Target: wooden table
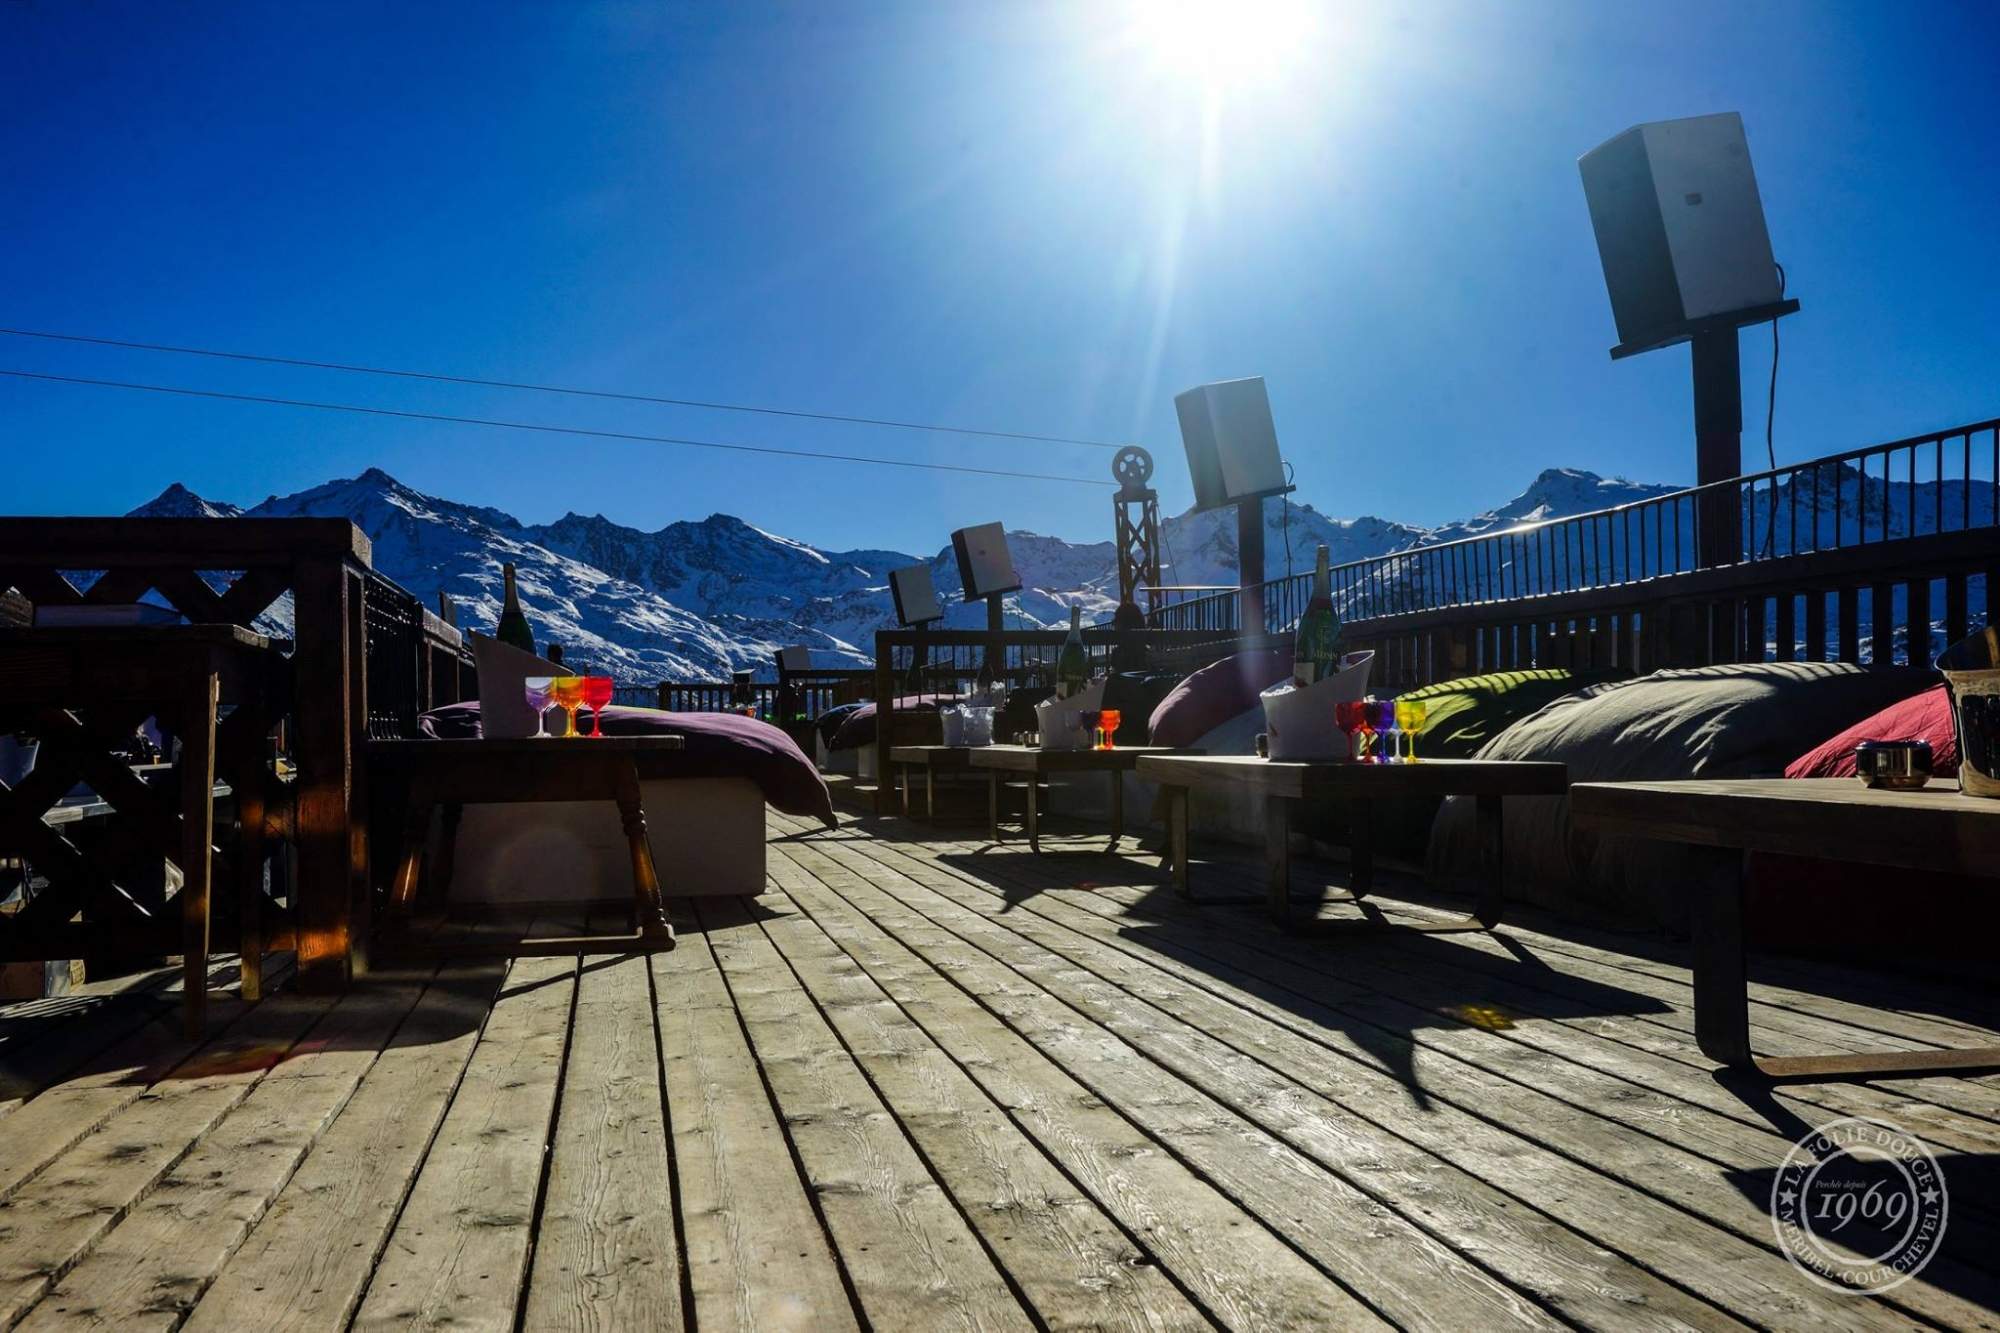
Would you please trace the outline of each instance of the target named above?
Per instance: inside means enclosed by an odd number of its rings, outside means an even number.
[[[1898,869],[1984,877],[2000,876],[2000,801],[1963,795],[1949,779],[1909,793],[1870,789],[1851,779],[1751,779],[1578,784],[1571,789],[1571,811],[1577,827],[1596,833],[1681,843],[1694,848],[1703,864],[1690,886],[1696,1035],[1702,1052],[1725,1064],[1779,1078],[1842,1078],[2000,1067],[2000,1046],[1954,1050],[1867,1052],[1760,1058],[1751,1051],[1743,926],[1743,861],[1749,851],[1845,860]],[[1898,879],[1884,875],[1884,904],[1893,903]]]
[[[1273,919],[1288,927],[1298,925],[1291,910],[1290,835],[1292,806],[1308,797],[1329,796],[1347,801],[1351,812],[1350,877],[1347,892],[1330,900],[1360,902],[1372,888],[1372,802],[1407,797],[1466,795],[1475,797],[1481,865],[1479,896],[1474,914],[1457,922],[1401,925],[1401,929],[1436,931],[1491,929],[1501,921],[1504,905],[1500,802],[1507,796],[1560,795],[1568,788],[1564,763],[1428,759],[1413,763],[1381,764],[1346,761],[1278,761],[1249,756],[1194,756],[1181,754],[1147,756],[1138,766],[1139,777],[1162,784],[1169,798],[1169,862],[1176,891],[1190,898],[1188,794],[1193,787],[1239,787],[1262,795],[1268,905]],[[1366,925],[1389,924],[1377,916],[1368,916]]]
[[[1109,774],[1111,803],[1111,836],[1106,851],[1116,851],[1123,834],[1124,810],[1123,774],[1133,771],[1143,757],[1178,753],[1169,747],[1139,746],[1110,749],[1054,750],[1009,744],[978,747],[970,751],[971,766],[988,771],[989,799],[989,836],[995,844],[1002,842],[1000,822],[1000,789],[1006,774],[1026,775],[1025,830],[1031,850],[1039,853],[1038,783],[1046,776],[1061,773],[1097,772]]]
[[[903,814],[908,817],[911,809],[909,770],[912,766],[924,769],[927,819],[935,820],[935,777],[938,772],[965,772],[972,768],[969,757],[976,747],[936,745],[893,746],[889,751],[890,762],[899,767]]]
[[[674,931],[666,916],[641,802],[640,775],[647,756],[680,752],[685,746],[680,736],[605,737],[370,741],[367,750],[370,779],[395,783],[405,794],[404,844],[391,890],[391,906],[398,920],[408,920],[416,899],[422,858],[433,811],[443,807],[444,821],[436,888],[440,896],[448,889],[457,827],[463,804],[607,800],[616,805],[630,849],[634,886],[635,931],[620,935],[593,935],[495,943],[496,950],[512,954],[543,952],[611,952],[634,948],[668,949],[674,946]]]
[[[49,883],[22,911],[0,919],[0,959],[82,957],[88,952],[179,953],[184,957],[186,1020],[191,1035],[204,1030],[217,828],[214,803],[218,767],[228,777],[238,812],[225,852],[238,894],[237,937],[243,994],[259,996],[264,933],[263,873],[268,801],[278,788],[267,754],[269,730],[289,690],[290,668],[272,641],[234,625],[0,629],[0,728],[32,731],[41,741],[35,768],[12,790],[0,790],[0,849],[34,863]],[[114,753],[149,716],[180,739],[173,781],[150,784]],[[104,848],[85,848],[64,833],[60,801],[80,781],[121,817],[123,826]],[[179,932],[171,931],[154,891],[138,886],[133,866],[159,866],[164,857],[180,869]]]

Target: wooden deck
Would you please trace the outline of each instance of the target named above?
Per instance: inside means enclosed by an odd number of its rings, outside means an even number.
[[[677,902],[678,949],[649,957],[529,957],[382,973],[340,1000],[283,993],[252,1007],[218,996],[204,1041],[182,1039],[165,975],[111,998],[0,1010],[0,1327],[306,1329],[431,1324],[473,1329],[840,1328],[1760,1327],[2000,1327],[2000,1077],[1761,1089],[1718,1079],[1691,1040],[1688,975],[1675,945],[1527,920],[1496,935],[1281,937],[1261,919],[1247,861],[1233,902],[1184,907],[1147,858],[993,850],[896,820],[822,831],[773,815],[770,893],[758,901]],[[1807,1282],[1778,1253],[1766,1204],[1773,1172],[1796,1135],[1850,1113],[1883,1116],[1919,1134],[1941,1155],[1952,1208],[1943,1252],[1919,1278],[1884,1297],[1840,1296]],[[1992,1041],[1993,991],[1777,961],[1757,970],[1756,1036],[1766,1049]]]

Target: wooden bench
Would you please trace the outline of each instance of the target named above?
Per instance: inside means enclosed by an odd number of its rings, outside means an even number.
[[[1748,779],[1576,784],[1571,790],[1571,814],[1579,830],[1685,844],[1696,852],[1701,868],[1690,883],[1696,1036],[1702,1052],[1726,1065],[1778,1078],[1823,1079],[2000,1068],[2000,1047],[1759,1057],[1751,1051],[1743,919],[1743,864],[1746,852],[1847,860],[1899,869],[1982,877],[2000,876],[2000,801],[1963,795],[1954,781],[1940,781],[1918,791],[1873,790],[1852,779]],[[1885,881],[1885,905],[1894,894],[1894,878]]]

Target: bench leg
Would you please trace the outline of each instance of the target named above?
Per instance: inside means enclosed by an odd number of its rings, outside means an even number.
[[[1168,860],[1174,892],[1182,898],[1193,901],[1189,870],[1189,789],[1185,786],[1166,787],[1168,806]]]
[[[1026,786],[1026,833],[1030,848],[1035,854],[1040,854],[1038,823],[1038,784],[1037,775],[1030,772]]]
[[[1774,1080],[1849,1079],[1905,1074],[1914,1076],[1954,1071],[2000,1069],[2000,1046],[1959,1049],[1853,1052],[1781,1057],[1758,1057],[1752,1052],[1748,1016],[1747,971],[1743,930],[1743,853],[1730,849],[1697,849],[1698,865],[1692,911],[1693,977],[1696,1039],[1703,1054],[1731,1068],[1756,1072]]]
[[[1001,782],[998,770],[990,770],[988,778],[989,834],[989,841],[997,846],[1001,841],[1000,816],[1000,792]]]
[[[180,864],[183,880],[181,893],[186,1029],[191,1037],[200,1035],[206,1027],[211,895],[213,868],[215,752],[220,676],[212,670],[204,672],[184,706],[181,729],[180,781],[183,824]]]
[[[1481,865],[1475,916],[1480,925],[1490,930],[1500,925],[1504,910],[1504,857],[1502,799],[1498,794],[1483,794],[1476,797],[1476,821]]]
[[[673,929],[665,913],[661,890],[645,822],[640,787],[635,764],[628,763],[621,766],[617,778],[617,803],[631,855],[635,897],[635,920],[640,934],[650,948],[672,948],[674,943]]]
[[[935,770],[933,766],[927,764],[925,768],[926,821],[934,824],[936,820],[935,795]]]
[[[1116,852],[1122,839],[1124,830],[1124,775],[1121,771],[1113,769],[1109,775],[1111,784],[1110,801],[1111,836],[1107,851]]]

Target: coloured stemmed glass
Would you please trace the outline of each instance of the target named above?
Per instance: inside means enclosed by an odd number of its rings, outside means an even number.
[[[1114,709],[1101,709],[1099,725],[1101,738],[1099,749],[1110,750],[1115,748],[1115,736],[1122,722],[1121,711]]]
[[[1399,731],[1405,739],[1406,757],[1409,763],[1419,762],[1415,750],[1417,734],[1423,726],[1427,713],[1427,706],[1423,700],[1397,700],[1396,715]]]
[[[567,736],[574,737],[578,735],[577,712],[583,702],[583,677],[574,675],[555,678],[551,686],[551,699],[567,713]]]
[[[534,738],[548,738],[550,734],[545,727],[545,713],[551,702],[551,690],[555,678],[538,676],[524,678],[524,695],[526,703],[535,712],[537,724]]]
[[[1395,735],[1397,728],[1396,705],[1394,699],[1377,699],[1369,701],[1369,723],[1377,737],[1374,763],[1397,763],[1397,743]]]
[[[593,737],[602,737],[601,724],[605,707],[611,702],[614,692],[614,680],[608,676],[585,676],[583,684],[583,701],[592,709],[593,727],[589,735]]]
[[[1338,702],[1335,706],[1335,723],[1347,738],[1347,755],[1350,760],[1358,760],[1361,756],[1356,735],[1366,724],[1366,705],[1360,700]]]

